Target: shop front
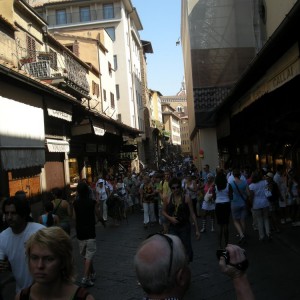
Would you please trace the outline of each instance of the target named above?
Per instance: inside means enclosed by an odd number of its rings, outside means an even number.
[[[2,93],[8,95],[0,96],[0,154],[1,192],[3,196],[12,196],[17,190],[21,190],[25,191],[28,197],[35,197],[41,192],[40,177],[41,169],[45,162],[44,127],[44,121],[42,103],[40,97],[29,92],[22,91],[22,97],[25,103],[14,100],[18,92],[18,87],[11,88],[7,86],[8,90],[5,89],[4,83],[2,86]]]

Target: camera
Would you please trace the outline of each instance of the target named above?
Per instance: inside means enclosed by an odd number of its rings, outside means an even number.
[[[230,259],[229,252],[225,249],[219,249],[216,251],[216,255],[219,261],[221,257],[224,257],[225,259],[225,263],[230,265],[238,269],[239,270],[244,271],[248,268],[249,264],[249,263],[246,257],[245,260],[241,262],[236,264],[232,264],[230,263]]]
[[[225,249],[218,249],[216,252],[217,258],[219,261],[221,257],[224,257],[225,259],[226,264],[228,264],[230,261],[229,252]]]

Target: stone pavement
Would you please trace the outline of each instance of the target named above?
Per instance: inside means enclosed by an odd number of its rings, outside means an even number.
[[[161,228],[157,225],[147,229],[143,228],[143,217],[141,212],[137,212],[128,216],[128,225],[124,220],[120,227],[108,226],[104,229],[101,224],[97,224],[97,244],[98,250],[95,259],[95,267],[97,274],[95,286],[89,289],[94,296],[96,300],[140,300],[144,294],[136,279],[133,267],[133,257],[139,243],[151,233],[155,233]],[[254,291],[257,300],[287,300],[300,299],[299,271],[300,263],[300,227],[292,227],[286,224],[281,233],[275,234],[271,242],[258,242],[258,233],[251,229],[249,218],[247,243],[243,246],[246,250],[250,262],[248,276]],[[220,273],[215,252],[218,247],[217,238],[217,232],[204,232],[198,242],[193,235],[194,260],[190,265],[192,272],[192,280],[190,288],[186,295],[185,299],[196,300],[231,300],[235,298],[232,282],[226,275]],[[82,270],[82,261],[79,255],[76,237],[73,236],[75,258],[78,269],[78,281]],[[13,299],[14,289],[13,282],[6,285],[3,292],[5,300]],[[231,225],[231,243],[236,243],[235,232]]]

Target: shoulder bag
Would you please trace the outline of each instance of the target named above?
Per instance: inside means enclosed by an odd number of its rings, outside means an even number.
[[[250,197],[247,196],[246,200],[243,194],[242,194],[238,187],[238,186],[235,181],[233,181],[239,194],[241,197],[245,202],[248,207],[248,208],[252,208],[252,202],[250,198]]]

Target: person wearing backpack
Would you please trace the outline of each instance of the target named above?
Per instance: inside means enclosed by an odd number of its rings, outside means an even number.
[[[47,227],[56,226],[59,224],[59,218],[57,215],[53,214],[54,206],[52,202],[47,202],[45,205],[45,213],[40,216],[39,217],[39,223],[42,224]]]
[[[57,188],[53,188],[52,192],[54,199],[52,200],[53,206],[54,204],[53,214],[57,215],[59,219],[59,223],[58,226],[62,228],[67,233],[70,235],[71,231],[71,224],[72,210],[70,205],[68,201],[64,199],[63,198],[63,194],[62,189]]]

